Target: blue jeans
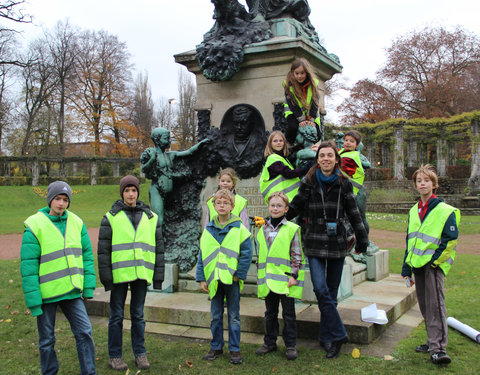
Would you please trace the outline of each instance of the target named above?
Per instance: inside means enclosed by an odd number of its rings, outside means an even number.
[[[47,303],[42,305],[43,314],[37,316],[37,324],[39,336],[39,345],[41,369],[42,375],[58,374],[59,366],[57,356],[54,348],[55,342],[55,325],[57,306],[61,308],[70,325],[73,334],[75,338],[81,374],[96,374],[95,365],[95,348],[92,336],[92,327],[83,301],[80,297],[75,299],[64,300],[52,303]]]
[[[131,297],[130,304],[131,336],[132,351],[135,357],[147,354],[144,344],[145,340],[145,330],[144,307],[147,289],[147,283],[143,280],[137,280],[129,283],[122,283],[114,284],[110,296],[110,313],[108,331],[108,349],[110,358],[122,358],[123,329],[124,309],[129,284],[130,286]]]
[[[309,264],[312,282],[317,299],[320,312],[320,326],[318,340],[324,342],[329,342],[338,341],[347,338],[347,333],[337,310],[337,296],[342,274],[344,262],[344,258],[329,258],[329,259],[313,257],[308,257]]]
[[[224,299],[226,298],[228,316],[228,347],[230,351],[240,351],[240,315],[239,310],[240,294],[239,283],[234,281],[232,285],[228,285],[218,282],[217,292],[211,301],[211,328],[212,334],[211,349],[216,350],[223,349],[224,344],[223,327]]]

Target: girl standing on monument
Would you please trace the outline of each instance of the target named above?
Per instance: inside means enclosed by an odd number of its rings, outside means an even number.
[[[311,164],[308,164],[302,168],[294,169],[287,157],[289,153],[285,136],[281,131],[273,131],[268,139],[264,154],[266,161],[261,174],[259,183],[261,192],[268,205],[268,198],[274,191],[283,191],[291,201],[298,191],[300,183],[300,179],[308,170]]]
[[[284,114],[287,121],[286,138],[290,144],[294,144],[299,126],[314,125],[317,131],[317,141],[321,139],[319,108],[320,98],[318,90],[319,79],[315,75],[312,67],[306,59],[302,58],[297,58],[291,65],[289,73],[283,83],[286,101]]]
[[[299,215],[305,219],[305,229],[303,238],[304,252],[308,259],[311,278],[320,311],[320,325],[318,339],[327,352],[326,358],[335,358],[340,352],[341,347],[348,339],[348,335],[337,309],[337,294],[341,279],[345,258],[349,252],[345,222],[349,220],[354,230],[357,242],[356,251],[364,253],[369,243],[367,234],[353,193],[352,182],[340,172],[340,157],[334,143],[329,141],[320,144],[316,154],[315,162],[301,182],[298,193],[290,204],[286,217],[289,220]]]
[[[249,219],[247,211],[248,200],[236,193],[235,188],[238,181],[238,177],[235,171],[231,168],[226,168],[221,170],[218,176],[218,186],[217,191],[221,189],[226,189],[230,191],[234,194],[235,198],[235,204],[232,213],[234,215],[240,217],[244,226],[248,229],[249,227]],[[213,198],[215,194],[213,194],[207,201],[207,208],[203,227],[205,228],[207,224],[211,221],[216,213],[213,204]]]

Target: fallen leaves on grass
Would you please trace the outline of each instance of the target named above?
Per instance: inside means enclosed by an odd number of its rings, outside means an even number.
[[[185,360],[185,365],[189,367],[189,368],[193,367],[193,362],[187,360],[186,362]]]
[[[352,351],[352,354],[351,354],[354,359],[356,359],[360,358],[360,350],[358,348],[354,348]]]
[[[384,355],[384,360],[390,361],[394,360],[394,357],[390,355]]]

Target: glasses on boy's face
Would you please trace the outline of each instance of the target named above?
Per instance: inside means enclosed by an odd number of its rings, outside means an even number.
[[[279,209],[284,208],[287,206],[280,204],[270,204],[269,207]]]
[[[215,200],[214,205],[219,206],[227,206],[231,205],[231,202],[229,201],[216,201]]]

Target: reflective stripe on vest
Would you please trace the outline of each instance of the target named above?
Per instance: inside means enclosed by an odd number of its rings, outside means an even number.
[[[268,167],[274,163],[280,161],[286,166],[293,170],[294,169],[288,160],[276,154],[270,154],[267,159],[264,167],[261,174],[259,184],[260,182],[260,190],[267,204],[268,198],[273,192],[278,191],[282,191],[288,196],[290,203],[297,194],[300,183],[300,179],[296,177],[295,178],[287,179],[280,174],[276,177],[270,181],[270,176],[268,171]]]
[[[244,198],[237,194],[235,194],[235,197],[234,208],[232,211],[232,215],[237,216],[239,216],[243,209],[247,207],[248,201]],[[216,214],[213,203],[213,198],[211,198],[207,201],[207,205],[209,208],[209,213],[210,215],[209,220],[211,221]]]
[[[232,227],[223,240],[221,244],[213,237],[207,229],[204,230],[200,239],[200,244],[204,274],[209,291],[210,299],[216,295],[218,285],[218,281],[228,285],[233,284],[233,277],[237,269],[240,252],[240,245],[252,235],[244,225],[240,225],[240,227]],[[240,280],[240,291],[243,287],[243,280]]]
[[[114,216],[109,211],[106,216],[110,223],[112,230],[112,257],[111,255],[113,283],[123,283],[133,281],[139,279],[147,281],[148,285],[152,283],[156,256],[156,240],[155,235],[158,218],[156,214],[152,212],[153,216],[149,219],[144,211],[136,230],[123,209]]]
[[[257,294],[259,298],[265,298],[270,291],[290,297],[301,299],[302,298],[305,275],[305,260],[302,251],[302,260],[297,279],[297,284],[288,288],[288,281],[290,276],[285,273],[291,273],[291,262],[290,245],[297,231],[300,239],[300,235],[299,226],[288,221],[287,224],[281,226],[269,250],[268,248],[263,229],[258,231],[257,238],[259,245],[259,259],[257,287]]]
[[[357,151],[345,151],[342,148],[339,152],[341,158],[346,157],[354,160],[357,166],[355,173],[351,176],[346,175],[350,180],[353,186],[353,191],[356,196],[359,190],[364,187],[363,186],[365,176],[365,172],[360,158],[360,153]]]
[[[65,235],[62,234],[60,230],[49,218],[44,212],[39,212],[25,220],[25,225],[30,229],[37,239],[41,249],[41,253],[39,263],[39,284],[41,295],[43,300],[62,296],[76,289],[83,291],[84,280],[83,257],[81,239],[81,234],[83,227],[83,222],[78,216],[67,210],[66,212],[67,216]]]
[[[420,221],[418,210],[418,203],[411,208],[409,214],[409,222],[407,238],[407,245],[408,251],[406,263],[415,268],[421,268],[430,262],[433,255],[441,243],[441,238],[444,226],[450,215],[454,212],[456,216],[457,226],[459,225],[461,216],[459,210],[441,201],[433,210],[428,213],[423,222]],[[442,254],[435,262],[441,269],[447,275],[455,258],[457,239],[448,242],[447,247],[443,250]]]

